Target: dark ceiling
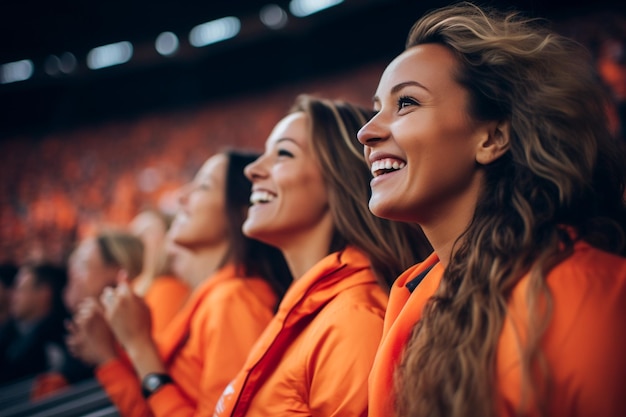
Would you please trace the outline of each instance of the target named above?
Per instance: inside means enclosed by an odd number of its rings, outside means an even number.
[[[425,11],[450,2],[433,0],[345,0],[339,5],[305,18],[290,17],[289,23],[281,30],[267,29],[258,19],[259,10],[270,1],[288,10],[288,0],[175,1],[113,0],[94,2],[71,0],[52,2],[12,0],[0,6],[0,64],[30,58],[35,65],[32,79],[9,84],[0,84],[0,138],[62,129],[109,118],[134,116],[140,113],[192,105],[221,96],[271,88],[281,84],[390,58],[400,51],[411,24]],[[488,1],[484,3],[517,8],[533,15],[551,18],[603,9],[624,13],[624,6],[614,1],[577,1],[521,0],[517,1]],[[240,17],[243,31],[236,38],[201,48],[193,48],[188,44],[187,33],[195,25],[229,15]],[[91,48],[119,41],[131,41],[134,46],[134,56],[127,64],[94,71],[86,68],[85,57]],[[45,60],[51,54],[59,55],[69,51],[77,57],[77,68],[71,74],[47,75],[43,69]],[[179,36],[181,43],[178,53],[171,57],[161,57],[153,48],[155,36],[164,31],[172,31]]]

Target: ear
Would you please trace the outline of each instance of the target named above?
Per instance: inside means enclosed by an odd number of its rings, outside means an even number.
[[[487,165],[495,161],[503,155],[510,148],[510,125],[509,121],[501,121],[499,122],[493,122],[489,123],[487,132],[478,144],[478,147],[476,153],[476,162],[482,165]]]

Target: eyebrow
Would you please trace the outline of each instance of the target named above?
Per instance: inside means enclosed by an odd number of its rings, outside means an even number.
[[[280,138],[276,140],[275,144],[278,144],[282,142],[288,141],[293,143],[297,146],[301,148],[301,146],[297,141],[293,139],[288,137],[283,137],[285,138]]]
[[[424,85],[416,81],[405,81],[407,82],[402,82],[398,84],[397,84],[391,88],[390,93],[391,95],[396,94],[403,89],[410,86],[415,86],[423,89],[427,91],[430,91]],[[378,96],[374,96],[372,100],[375,103],[380,102],[380,98]]]

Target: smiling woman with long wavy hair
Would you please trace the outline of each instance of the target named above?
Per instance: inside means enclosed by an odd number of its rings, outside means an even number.
[[[385,69],[373,102],[377,113],[358,133],[374,172],[370,210],[381,217],[419,223],[434,248],[433,256],[401,275],[393,285],[383,338],[370,379],[370,416],[573,416],[626,415],[626,354],[626,332],[622,331],[626,308],[625,210],[623,197],[626,178],[624,149],[607,131],[604,97],[588,57],[578,45],[517,14],[502,13],[465,3],[435,10],[418,21],[409,34],[406,50]]]

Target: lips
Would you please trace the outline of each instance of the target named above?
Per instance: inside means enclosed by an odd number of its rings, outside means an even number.
[[[406,162],[400,159],[388,157],[384,158],[378,159],[371,163],[371,172],[374,177],[376,177],[392,172],[400,170],[406,167]]]

